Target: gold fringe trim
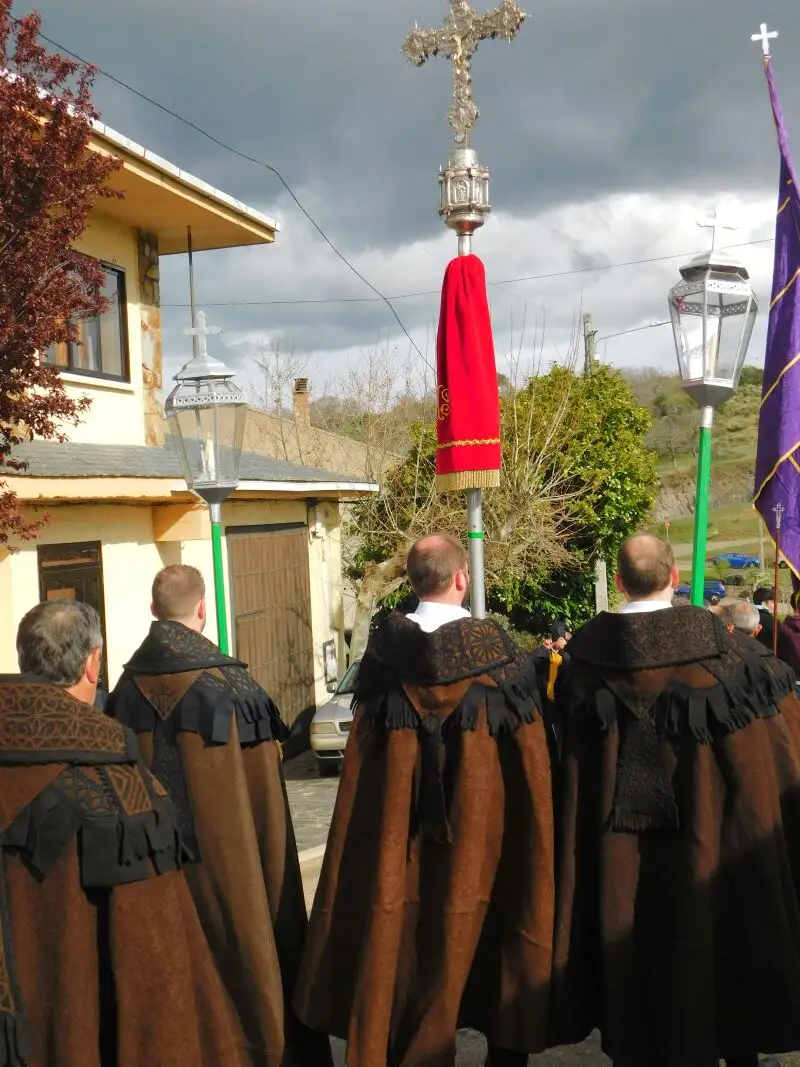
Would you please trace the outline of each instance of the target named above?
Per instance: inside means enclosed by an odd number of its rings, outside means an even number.
[[[437,445],[437,451],[443,451],[458,447],[466,447],[496,445],[501,444],[501,437],[489,439],[464,439],[441,443]]]
[[[437,492],[446,492],[461,491],[471,489],[485,489],[498,488],[500,484],[500,470],[475,470],[436,475],[435,484]]]

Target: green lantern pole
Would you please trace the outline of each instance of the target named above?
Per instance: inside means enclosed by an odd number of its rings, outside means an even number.
[[[219,650],[224,654],[229,654],[229,639],[223,557],[222,538],[221,505],[217,503],[209,505],[211,524],[211,531],[216,611]]]
[[[707,405],[701,409],[695,506],[695,515],[691,593],[691,604],[702,608],[705,599],[704,595],[711,464],[711,439],[714,411],[713,406]]]

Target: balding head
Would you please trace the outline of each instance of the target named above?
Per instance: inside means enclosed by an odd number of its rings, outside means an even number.
[[[671,601],[673,588],[678,584],[678,574],[671,545],[658,538],[648,535],[637,535],[625,541],[619,550],[616,582],[618,590],[630,601],[655,600]]]
[[[757,636],[761,629],[760,614],[757,605],[747,600],[738,599],[727,603],[723,602],[721,616],[729,631],[737,630],[751,637]]]
[[[448,534],[436,534],[423,537],[413,546],[408,556],[406,569],[413,591],[420,600],[457,604],[462,604],[467,592],[469,583],[468,556],[458,538]]]

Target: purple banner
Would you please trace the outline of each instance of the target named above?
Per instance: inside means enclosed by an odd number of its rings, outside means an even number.
[[[772,538],[776,540],[776,507],[783,507],[779,546],[795,575],[800,577],[800,201],[784,118],[778,97],[770,57],[765,57],[765,68],[780,150],[781,162],[775,241],[774,271],[765,360],[764,382],[759,421],[755,483],[755,507],[762,517]]]

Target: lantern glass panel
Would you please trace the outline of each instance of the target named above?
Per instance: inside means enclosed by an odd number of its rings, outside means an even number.
[[[712,381],[736,389],[745,359],[757,312],[757,304],[748,285],[727,275],[710,272],[698,284],[683,283],[675,287],[670,295],[670,310],[681,377],[685,381]]]
[[[207,380],[181,383],[167,401],[168,420],[184,476],[188,486],[200,492],[204,489],[227,487],[233,488],[237,484],[246,415],[246,401],[240,390],[229,381]]]

